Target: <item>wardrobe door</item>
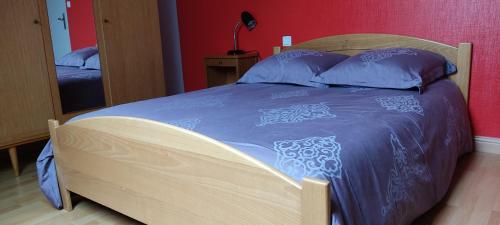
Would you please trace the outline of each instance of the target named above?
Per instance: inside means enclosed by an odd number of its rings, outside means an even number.
[[[102,60],[103,77],[106,94],[112,105],[120,104],[139,100],[165,96],[165,84],[163,68],[161,40],[159,24],[157,0],[94,0],[94,6],[96,18],[97,33],[99,46],[103,56]]]
[[[38,1],[32,0],[2,0],[0,11],[0,28],[2,32],[0,40],[0,147],[41,137],[47,135],[48,131],[47,120],[54,117],[49,85],[47,67],[45,56]]]

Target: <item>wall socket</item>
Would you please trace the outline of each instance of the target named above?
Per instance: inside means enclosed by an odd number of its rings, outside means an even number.
[[[288,47],[292,46],[292,36],[282,36],[282,46],[284,47]]]

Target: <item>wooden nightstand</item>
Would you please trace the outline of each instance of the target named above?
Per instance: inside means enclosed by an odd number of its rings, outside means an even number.
[[[226,55],[208,56],[204,59],[206,71],[207,83],[207,87],[212,87],[225,84],[233,83],[237,81],[251,66],[258,62],[258,52],[253,52],[240,55]]]

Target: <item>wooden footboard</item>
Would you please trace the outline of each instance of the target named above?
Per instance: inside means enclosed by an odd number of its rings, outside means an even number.
[[[165,124],[143,119],[123,117],[96,117],[75,122],[60,126],[56,120],[50,120],[49,124],[56,162],[59,181],[65,209],[72,210],[70,193],[74,192],[147,224],[160,224],[191,225],[195,224],[214,225],[330,225],[331,214],[328,182],[314,179],[306,179],[300,184],[273,168],[225,144],[191,131]]]

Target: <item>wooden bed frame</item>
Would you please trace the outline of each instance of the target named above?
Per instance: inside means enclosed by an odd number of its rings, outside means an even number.
[[[49,124],[64,209],[72,211],[71,192],[99,203],[147,224],[164,224],[187,225],[197,224],[212,225],[331,225],[330,187],[329,182],[305,177],[301,184],[277,170],[229,146],[200,134],[170,125],[143,119],[124,117],[97,117],[82,120],[59,126],[58,121],[50,120]],[[381,34],[353,34],[327,37],[313,40],[297,45],[290,49],[304,48],[352,54],[375,48],[398,47],[410,47],[428,50],[442,54],[458,66],[458,73],[451,78],[458,84],[466,100],[468,95],[471,49],[471,44],[461,43],[458,48],[426,40],[411,37]]]

